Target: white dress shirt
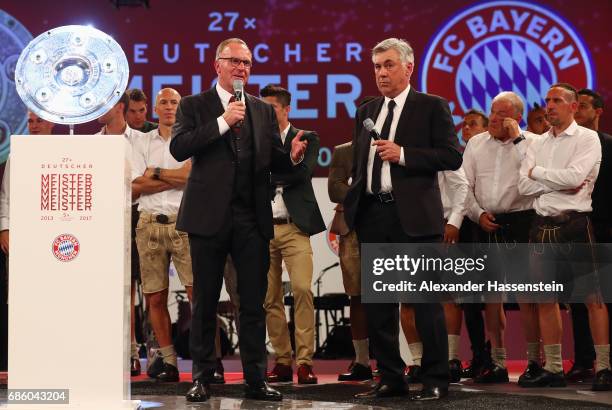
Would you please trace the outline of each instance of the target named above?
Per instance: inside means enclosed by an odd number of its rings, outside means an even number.
[[[460,229],[466,211],[465,207],[468,190],[468,183],[463,168],[453,171],[444,171],[438,172],[438,181],[444,213],[444,217],[448,224],[455,226],[458,229]]]
[[[598,134],[594,131],[578,125],[574,120],[568,128],[555,137],[552,129],[529,146],[526,158],[521,168],[520,175],[519,189],[522,194],[536,196],[533,207],[540,216],[555,216],[565,211],[592,212],[591,201],[591,195],[598,175],[602,152]],[[586,184],[576,193],[567,191],[578,187],[586,181]],[[533,179],[528,176],[530,169]]]
[[[283,187],[277,185],[275,192],[275,196],[272,202],[272,206],[273,218],[282,218],[286,219],[290,216],[287,208],[284,202],[283,197]],[[284,144],[291,125],[289,123],[286,128],[282,131],[281,136],[282,143]]]
[[[143,175],[148,167],[158,167],[164,169],[176,169],[182,167],[186,161],[180,162],[176,161],[170,152],[170,146],[171,138],[163,139],[159,133],[159,129],[155,129],[139,137],[133,141],[132,180]],[[150,213],[172,215],[177,214],[183,194],[183,189],[174,188],[157,193],[141,195],[139,199],[139,210]]]
[[[133,156],[132,146],[135,140],[139,138],[145,134],[140,131],[133,129],[126,123],[126,127],[123,133],[124,137],[127,139],[130,144],[128,145],[127,150],[126,156],[131,159]],[[100,131],[94,135],[108,135],[107,130],[105,125]],[[132,205],[138,204],[140,198],[136,198],[138,199],[133,200]]]
[[[392,121],[388,138],[389,141],[394,141],[399,120],[408,95],[410,90],[410,83],[404,90],[392,100],[397,104],[394,108]],[[390,169],[390,163],[387,161],[383,161],[381,173],[381,192],[392,192],[392,185]],[[376,146],[370,146],[367,167],[367,193],[372,194],[371,184],[372,180],[372,172],[373,164],[376,153]],[[388,104],[391,99],[385,96],[383,105],[379,114],[375,122],[375,129],[380,135],[388,112]],[[404,150],[401,146],[399,165],[405,166]]]
[[[464,152],[462,168],[464,169],[469,186],[466,205],[469,218],[479,224],[480,215],[485,211],[494,214],[508,213],[532,209],[533,197],[521,195],[519,191],[519,173],[522,158],[518,147],[523,144],[529,145],[535,140],[527,135],[526,140],[516,145],[510,140],[502,142],[492,136],[487,131],[472,137],[469,141]]]
[[[224,110],[226,110],[229,104],[229,101],[234,95],[230,93],[221,87],[218,82],[217,82],[215,87],[221,101]],[[225,120],[221,114],[217,119],[220,135],[224,134],[231,129]]]

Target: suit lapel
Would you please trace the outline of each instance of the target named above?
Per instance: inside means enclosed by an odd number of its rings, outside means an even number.
[[[364,168],[364,175],[367,175],[367,165],[370,148],[371,143],[370,139],[370,135],[365,129],[365,127],[362,127],[362,134],[365,135],[363,142],[363,148],[361,151],[361,163],[366,165]],[[375,124],[379,115],[385,100],[384,97],[379,97],[378,101],[369,104],[366,118],[370,118]]]
[[[256,160],[259,156],[259,153],[261,149],[261,129],[257,126],[258,122],[253,119],[257,116],[257,113],[255,112],[256,106],[251,95],[245,93],[246,115],[246,121],[250,121],[254,147],[255,156]]]
[[[402,145],[402,142],[406,143],[409,136],[405,131],[409,128],[409,124],[413,123],[413,117],[417,108],[416,102],[416,98],[417,94],[413,87],[411,86],[410,90],[405,102],[400,116],[395,134],[394,142],[399,145]]]

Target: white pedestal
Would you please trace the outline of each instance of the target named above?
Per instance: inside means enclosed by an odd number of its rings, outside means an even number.
[[[88,136],[13,136],[11,143],[9,330],[9,358],[8,389],[69,389],[69,404],[9,404],[9,408],[24,409],[137,409],[140,403],[130,401],[129,367],[130,233],[131,175],[128,157],[131,149],[123,136]]]

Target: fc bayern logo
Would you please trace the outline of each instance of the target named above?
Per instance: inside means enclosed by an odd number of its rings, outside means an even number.
[[[557,82],[567,82],[578,88],[594,88],[595,74],[589,53],[584,42],[573,27],[557,13],[544,7],[521,1],[492,1],[471,6],[450,19],[433,38],[426,50],[420,73],[420,90],[448,98],[456,125],[460,122],[465,112],[473,108],[488,113],[492,99],[501,91],[512,91],[518,94],[526,103],[523,119],[534,102],[544,106],[544,98],[550,86]]]
[[[54,239],[52,245],[52,252],[55,257],[59,260],[63,262],[68,262],[72,260],[78,256],[80,249],[80,244],[78,240],[74,235],[70,234],[61,234]]]

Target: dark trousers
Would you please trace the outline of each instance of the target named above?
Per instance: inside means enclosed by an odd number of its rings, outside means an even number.
[[[482,310],[483,305],[479,303],[467,303],[463,305],[463,309],[465,320],[466,329],[470,340],[472,353],[473,355],[472,360],[476,361],[485,362],[488,358],[489,354],[486,350],[485,329]]]
[[[375,304],[364,304],[368,323],[368,333],[381,375],[381,383],[392,384],[403,383],[403,374],[405,366],[399,351],[399,303],[377,303]],[[423,344],[423,354],[421,362],[422,372],[421,377],[425,386],[447,387],[449,375],[448,360],[448,341],[444,313],[442,307],[439,303],[426,304],[414,303],[416,328]],[[372,197],[362,197],[356,221],[356,230],[360,243],[428,243],[441,241],[442,236],[429,236],[425,237],[409,236],[403,231],[395,203],[380,203]],[[369,274],[363,271],[363,275]]]
[[[193,288],[194,294],[190,340],[190,349],[193,362],[193,378],[206,382],[211,380],[216,366],[215,343],[217,305],[223,280],[223,272],[228,253],[231,255],[237,274],[237,291],[240,299],[239,318],[240,334],[239,345],[245,381],[252,385],[259,385],[265,381],[267,361],[265,343],[266,332],[265,311],[263,306],[267,288],[267,275],[269,267],[269,240],[262,236],[256,224],[254,214],[236,214],[225,224],[221,232],[207,237],[189,234],[194,276]]]
[[[470,340],[473,356],[473,360],[480,361],[485,361],[489,356],[486,350],[485,328],[482,310],[483,304],[475,304],[467,303],[462,305],[464,314],[466,329]],[[465,216],[460,230],[459,243],[469,243],[478,242],[478,236],[479,226]]]

